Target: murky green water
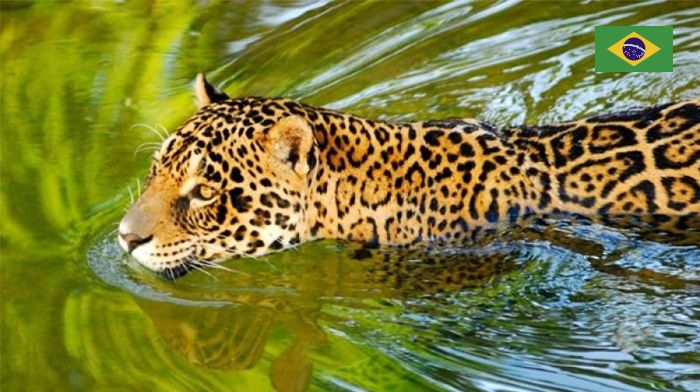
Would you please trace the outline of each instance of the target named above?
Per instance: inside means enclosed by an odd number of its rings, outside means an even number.
[[[167,283],[127,263],[114,238],[116,223],[148,167],[150,153],[138,147],[160,139],[148,128],[171,130],[195,109],[188,84],[200,70],[232,95],[292,96],[314,104],[392,119],[478,117],[499,124],[557,121],[611,109],[700,96],[700,7],[697,3],[523,2],[231,2],[179,1],[85,2],[54,4],[3,1],[0,5],[1,171],[2,278],[1,390],[305,390],[573,390],[577,391],[700,390],[700,247],[586,223],[535,225],[433,265],[381,250],[359,259],[355,244],[320,242],[260,260],[237,260],[224,264],[235,272],[214,270]],[[676,65],[672,74],[593,74],[593,27],[602,24],[674,25]],[[466,264],[507,267],[508,272],[465,282],[445,282],[440,272]],[[403,264],[401,271],[385,271],[385,257]]]

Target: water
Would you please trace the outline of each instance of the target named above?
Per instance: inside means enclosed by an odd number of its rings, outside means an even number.
[[[1,171],[0,186],[2,333],[0,389],[6,390],[398,390],[579,391],[700,390],[700,247],[628,230],[615,229],[588,222],[537,222],[468,249],[452,249],[434,260],[381,249],[366,252],[353,243],[322,241],[267,258],[228,261],[225,269],[193,274],[168,284],[128,261],[113,240],[116,224],[148,168],[150,144],[164,128],[170,131],[195,110],[189,84],[200,70],[231,95],[291,96],[309,103],[389,119],[476,117],[500,124],[553,122],[608,110],[700,96],[700,7],[694,2],[589,3],[455,2],[215,2],[153,1],[60,4],[0,2]],[[604,24],[674,25],[674,73],[596,74],[593,69],[593,26]],[[450,278],[470,268],[467,279]]]

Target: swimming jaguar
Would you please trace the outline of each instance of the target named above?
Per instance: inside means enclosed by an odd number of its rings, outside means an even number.
[[[606,218],[631,217],[680,230],[700,228],[700,99],[623,111],[552,125],[497,128],[490,124],[472,119],[454,119],[413,122],[394,122],[366,119],[355,115],[306,105],[292,100],[253,97],[232,99],[212,86],[200,73],[194,87],[200,110],[170,135],[156,151],[144,191],[120,221],[118,239],[121,246],[145,267],[174,279],[190,270],[236,256],[255,257],[291,248],[301,243],[321,238],[342,239],[407,247],[422,244],[463,244],[530,216],[568,214]]]

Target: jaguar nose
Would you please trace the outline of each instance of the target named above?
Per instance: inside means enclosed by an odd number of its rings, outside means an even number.
[[[153,239],[153,234],[146,237],[141,237],[140,235],[133,233],[120,233],[120,237],[123,246],[128,253],[132,253],[133,250],[139,246],[145,244],[149,242]]]

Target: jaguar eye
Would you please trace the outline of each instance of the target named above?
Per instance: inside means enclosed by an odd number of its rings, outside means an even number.
[[[193,188],[190,194],[192,198],[199,199],[205,201],[210,200],[216,196],[216,189],[204,184],[200,184]]]

